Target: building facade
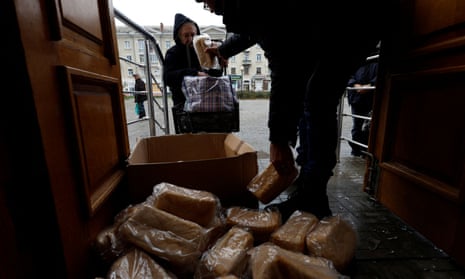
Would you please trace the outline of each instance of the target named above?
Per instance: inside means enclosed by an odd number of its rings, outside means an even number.
[[[130,91],[134,90],[134,82],[133,73],[139,73],[146,81],[146,68],[147,58],[150,63],[150,72],[155,81],[153,85],[153,91],[158,93],[163,85],[162,74],[163,68],[162,61],[155,50],[157,48],[150,40],[146,40],[143,34],[127,26],[116,26],[118,47],[121,66],[121,73],[123,89],[126,91]],[[234,88],[239,91],[269,91],[270,87],[270,75],[268,67],[268,62],[264,55],[264,52],[259,45],[255,45],[246,50],[229,59],[225,74],[230,75]],[[165,26],[161,23],[160,26],[144,26],[144,29],[154,37],[163,56],[169,48],[175,44],[173,37],[173,26]],[[225,28],[220,26],[200,26],[201,34],[208,34],[213,40],[224,41],[227,35]],[[145,51],[148,46],[148,52]]]

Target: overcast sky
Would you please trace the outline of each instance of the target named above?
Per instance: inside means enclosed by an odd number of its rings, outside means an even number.
[[[203,9],[203,3],[198,3],[194,0],[113,0],[113,6],[122,13],[136,23],[143,26],[148,25],[158,25],[162,22],[166,26],[172,26],[174,23],[174,17],[176,13],[181,13],[192,19],[202,26],[207,25],[223,26],[222,17]],[[114,21],[118,24],[118,20]]]

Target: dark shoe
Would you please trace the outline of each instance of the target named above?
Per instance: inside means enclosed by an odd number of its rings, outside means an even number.
[[[315,202],[309,201],[307,203],[299,205],[299,210],[311,213],[316,216],[319,220],[323,219],[325,217],[332,216],[332,212],[330,208],[329,209],[329,204],[327,200],[327,196],[326,198],[322,197],[320,201]]]
[[[297,210],[308,212],[313,214],[320,220],[325,217],[333,215],[329,206],[329,202],[327,194],[327,184],[330,177],[314,176],[308,176],[302,175],[302,184],[299,189],[299,201],[297,204]]]
[[[314,196],[312,197],[297,196],[297,192],[293,196],[282,202],[269,205],[265,207],[266,210],[277,209],[281,214],[281,219],[284,224],[289,218],[296,210],[303,211],[310,213],[316,216],[320,220],[325,217],[332,216],[332,212],[329,206],[327,196],[322,196],[316,201],[311,201],[318,198]]]

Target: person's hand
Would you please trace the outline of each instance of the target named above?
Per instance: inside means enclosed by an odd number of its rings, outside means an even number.
[[[205,53],[209,54],[211,57],[215,57],[216,56],[221,67],[226,68],[228,65],[228,60],[222,57],[219,52],[218,47],[218,46],[213,44],[211,47],[207,47],[205,50]]]
[[[215,11],[215,0],[204,0],[203,2],[207,5],[210,11],[210,12],[214,13]]]
[[[270,143],[270,161],[280,175],[288,175],[292,172],[295,167],[295,162],[293,153],[290,145],[284,144],[276,144]]]
[[[197,75],[200,76],[208,76],[208,73],[200,71],[199,71]]]

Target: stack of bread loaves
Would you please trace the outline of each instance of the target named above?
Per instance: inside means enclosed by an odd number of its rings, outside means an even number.
[[[141,203],[127,207],[117,215],[113,224],[99,234],[96,240],[96,247],[110,267],[106,275],[107,279],[194,278],[243,278],[264,279],[287,278],[322,279],[330,278],[339,279],[348,277],[342,274],[354,256],[357,239],[355,232],[350,225],[339,216],[334,216],[319,220],[309,212],[295,211],[283,225],[279,211],[239,206],[223,208],[218,197],[210,192],[181,187],[168,183],[161,183],[154,186],[152,194]]]

